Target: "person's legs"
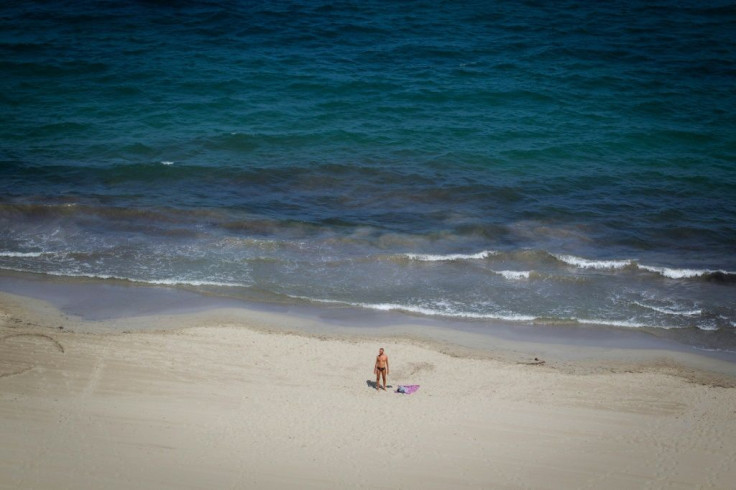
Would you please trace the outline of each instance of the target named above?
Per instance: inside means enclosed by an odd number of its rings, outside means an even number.
[[[385,370],[381,371],[383,379],[383,389],[386,390],[386,370],[384,369]]]
[[[376,369],[376,376],[377,374],[376,383],[376,391],[378,391],[380,386],[381,371],[378,369]]]

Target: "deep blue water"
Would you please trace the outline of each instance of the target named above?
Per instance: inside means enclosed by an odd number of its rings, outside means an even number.
[[[339,2],[177,2],[24,2],[0,7],[0,269],[191,288],[223,295],[279,301],[313,301],[489,322],[498,321],[644,329],[708,349],[736,350],[736,8],[730,2]]]

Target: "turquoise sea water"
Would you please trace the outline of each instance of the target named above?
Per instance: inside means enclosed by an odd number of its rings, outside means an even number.
[[[510,321],[525,325],[573,324],[586,328],[632,328],[672,337],[704,349],[736,350],[736,45],[733,41],[736,10],[730,2],[362,2],[177,2],[56,2],[3,4],[0,13],[0,269],[187,288],[244,299],[338,304],[479,322]]]

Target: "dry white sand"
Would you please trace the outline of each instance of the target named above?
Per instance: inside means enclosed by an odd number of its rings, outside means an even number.
[[[531,488],[535,489],[708,488],[731,489],[736,481],[736,393],[731,376],[701,374],[698,379],[670,364],[665,368],[633,366],[612,371],[571,368],[551,362],[540,365],[447,355],[426,345],[399,339],[370,340],[326,339],[258,330],[260,319],[240,323],[217,311],[183,317],[134,318],[116,322],[115,329],[151,325],[180,330],[110,334],[81,333],[83,324],[36,302],[0,294],[0,487],[21,489],[208,488]],[[422,387],[413,396],[373,390],[373,361],[381,345],[390,357],[389,385],[418,384]]]

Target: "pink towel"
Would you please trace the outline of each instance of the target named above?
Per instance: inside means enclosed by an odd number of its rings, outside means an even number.
[[[419,389],[420,385],[399,385],[398,390],[397,388],[396,393],[409,394],[411,394],[415,392]]]

